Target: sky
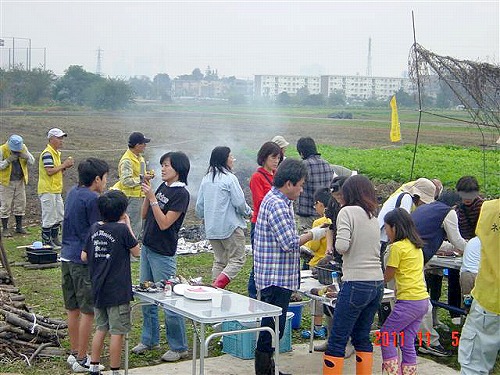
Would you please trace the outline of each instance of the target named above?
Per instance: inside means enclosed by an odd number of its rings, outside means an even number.
[[[81,65],[87,71],[96,72],[98,49],[101,49],[101,71],[105,76],[125,78],[144,75],[152,78],[159,73],[167,73],[173,78],[182,74],[190,74],[195,67],[204,72],[207,66],[217,70],[219,76],[234,76],[245,79],[261,74],[317,75],[321,74],[366,75],[368,63],[368,42],[371,37],[371,70],[373,76],[401,77],[408,69],[408,54],[413,43],[412,10],[414,14],[417,42],[432,52],[457,58],[499,64],[499,1],[274,1],[90,1],[17,1],[0,0],[0,38],[4,38],[4,46],[0,48],[0,67],[8,68],[10,50],[14,41],[16,63],[25,63],[30,38],[32,48],[31,67],[42,67],[46,53],[46,68],[61,76],[70,65]]]

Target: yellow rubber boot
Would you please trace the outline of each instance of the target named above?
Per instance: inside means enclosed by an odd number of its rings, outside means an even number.
[[[341,375],[343,370],[344,358],[342,357],[337,357],[331,356],[324,354],[323,359],[323,375]]]
[[[373,356],[373,352],[360,352],[356,351],[356,375],[372,375]]]

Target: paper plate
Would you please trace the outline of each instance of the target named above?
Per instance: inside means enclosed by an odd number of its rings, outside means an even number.
[[[208,300],[212,299],[212,296],[215,291],[216,293],[216,289],[214,288],[203,286],[190,286],[184,290],[184,297],[196,300]]]
[[[184,295],[185,290],[191,286],[187,284],[175,284],[173,288],[174,293],[178,294],[179,295]]]

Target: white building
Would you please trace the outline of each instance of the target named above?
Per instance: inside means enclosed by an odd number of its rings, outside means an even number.
[[[285,92],[291,95],[295,95],[299,89],[306,87],[310,94],[320,94],[320,76],[306,76],[284,75],[256,75],[254,81],[254,97],[265,97],[271,99],[275,99],[280,93]]]
[[[326,98],[336,90],[342,91],[345,95],[347,99],[358,99],[362,100],[371,99],[386,99],[401,88],[405,91],[409,93],[414,91],[411,81],[407,78],[355,76],[330,75],[316,76],[265,75],[256,75],[254,81],[254,96],[275,99],[280,93],[285,92],[291,95],[295,95],[300,88],[307,87],[309,94],[321,94]]]
[[[343,91],[347,99],[386,99],[402,88],[404,91],[409,93],[414,91],[411,81],[407,78],[381,77],[355,76],[326,75],[321,77],[321,94],[326,98],[336,90]]]

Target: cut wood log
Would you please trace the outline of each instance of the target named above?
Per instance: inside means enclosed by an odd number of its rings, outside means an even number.
[[[19,288],[15,287],[11,285],[2,285],[4,284],[0,285],[0,294],[1,292],[14,293],[18,293],[20,292]]]
[[[23,266],[24,268],[33,270],[34,269],[38,270],[39,269],[47,269],[60,267],[60,263],[48,263],[46,264],[27,264]]]
[[[34,322],[36,318],[36,323],[51,329],[63,329],[67,328],[67,323],[63,321],[59,320],[51,319],[43,316],[19,309],[13,307],[8,305],[4,305],[0,310],[0,313],[3,315],[9,312],[13,313],[19,316],[28,321]]]
[[[49,339],[53,339],[58,337],[62,338],[66,336],[63,332],[50,329],[41,326],[25,320],[16,315],[12,313],[8,313],[4,315],[5,317],[5,321],[14,325],[22,328],[28,332],[32,332],[39,335],[44,336]]]

